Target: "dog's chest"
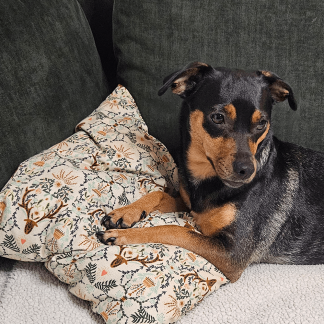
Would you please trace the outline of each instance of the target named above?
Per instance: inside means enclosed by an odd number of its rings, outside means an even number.
[[[190,213],[194,216],[194,220],[199,229],[204,235],[211,236],[215,234],[221,230],[225,227],[230,225],[235,219],[237,211],[235,205],[231,203],[228,203],[220,207],[217,207],[209,209],[203,212],[197,213],[193,211]]]

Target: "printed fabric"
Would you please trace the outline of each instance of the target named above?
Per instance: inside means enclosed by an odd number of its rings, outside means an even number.
[[[185,249],[170,245],[154,244],[142,244],[122,246],[107,246],[100,243],[95,236],[96,232],[105,229],[99,224],[102,217],[114,209],[127,205],[153,190],[162,190],[174,194],[178,191],[177,168],[171,156],[163,144],[148,134],[148,130],[131,95],[123,86],[119,85],[93,113],[78,124],[74,135],[22,163],[14,175],[0,193],[0,256],[25,261],[44,262],[47,269],[62,281],[68,284],[70,292],[80,298],[90,301],[94,312],[101,314],[106,323],[173,323],[198,304],[206,296],[228,281],[218,269],[201,257]],[[156,211],[134,226],[145,227],[164,225],[195,226],[192,219],[187,213],[174,213],[162,214]]]

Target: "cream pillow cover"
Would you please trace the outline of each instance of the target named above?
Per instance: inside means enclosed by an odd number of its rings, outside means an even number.
[[[170,245],[150,244],[119,246],[104,246],[97,240],[95,233],[103,229],[100,224],[101,218],[110,211],[133,202],[150,191],[165,190],[174,193],[178,190],[176,165],[164,145],[148,134],[148,130],[131,95],[123,86],[119,85],[96,110],[76,127],[77,132],[64,141],[22,163],[14,175],[0,193],[0,256],[25,261],[44,262],[47,269],[63,282],[69,284],[69,291],[78,297],[92,302],[93,311],[102,315],[106,323],[167,323],[174,322],[195,306],[206,296],[228,281],[218,269],[201,257],[185,249]],[[194,226],[191,217],[185,213],[162,214],[154,212],[135,225],[139,227],[175,224],[182,226]]]

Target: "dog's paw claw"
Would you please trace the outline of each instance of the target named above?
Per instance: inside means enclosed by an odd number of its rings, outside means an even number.
[[[128,226],[122,222],[120,228],[122,229],[126,229],[132,226],[133,225],[129,226]]]
[[[113,211],[106,215],[101,219],[101,225],[105,227],[107,230],[112,229],[127,229],[131,227],[137,222],[145,218],[147,215],[146,211],[142,211],[141,209],[135,210],[131,208],[128,206],[124,207],[122,207]]]
[[[97,238],[101,243],[106,244],[105,239],[104,241],[104,236],[105,232],[104,231],[100,231],[95,234]]]
[[[116,237],[111,237],[107,239],[106,242],[107,243],[112,243],[112,244],[116,241]]]
[[[116,242],[116,237],[110,237],[106,239],[105,240],[105,236],[106,232],[102,231],[100,231],[96,233],[96,236],[101,243],[108,245],[110,242],[110,245],[114,245],[115,240]]]
[[[140,217],[140,220],[144,219],[147,215],[146,216],[146,211],[143,211]]]
[[[110,242],[114,242],[116,239],[116,237],[110,237],[105,241]]]
[[[121,218],[119,219],[118,219],[115,225],[116,225],[116,228],[120,227],[122,225],[123,221],[123,219]]]
[[[106,227],[107,230],[111,229],[115,229],[119,227],[123,221],[123,220],[121,217],[115,224],[112,220],[113,213],[108,215],[104,216],[102,220],[101,221],[101,225],[105,227]]]
[[[108,224],[111,218],[111,216],[106,215],[102,218],[101,222],[102,223],[100,224],[105,226],[105,223],[108,222]]]

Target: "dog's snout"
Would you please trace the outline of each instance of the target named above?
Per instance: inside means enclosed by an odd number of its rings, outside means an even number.
[[[251,177],[255,170],[254,166],[251,160],[249,159],[245,159],[243,160],[237,160],[233,162],[233,169],[236,175],[239,179],[243,180],[247,179]]]

